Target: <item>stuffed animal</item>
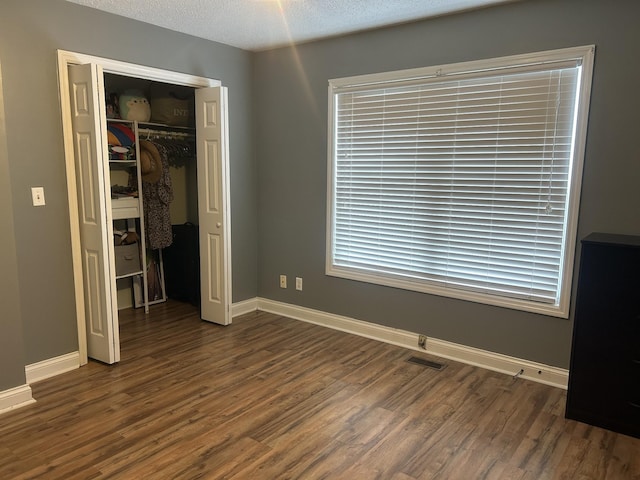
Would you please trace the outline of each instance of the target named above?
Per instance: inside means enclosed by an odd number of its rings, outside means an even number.
[[[149,102],[140,90],[128,90],[119,96],[119,104],[120,114],[123,119],[144,122],[148,122],[151,116],[151,111]]]

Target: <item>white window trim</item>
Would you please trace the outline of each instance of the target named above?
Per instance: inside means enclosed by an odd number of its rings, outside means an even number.
[[[585,148],[595,46],[584,46],[483,60],[350,77],[329,80],[328,93],[328,152],[326,250],[326,274],[332,276],[475,302],[568,319],[577,237],[577,227]],[[560,296],[557,304],[552,305],[461,290],[451,289],[426,283],[419,284],[378,273],[374,275],[334,266],[332,262],[334,243],[332,227],[334,220],[334,160],[335,156],[334,91],[339,88],[343,91],[351,86],[358,87],[397,80],[408,81],[436,77],[454,76],[458,78],[466,72],[488,71],[557,61],[565,59],[579,59],[582,64],[582,78],[578,92],[579,98],[575,126],[575,141],[566,223],[565,253],[561,271]]]

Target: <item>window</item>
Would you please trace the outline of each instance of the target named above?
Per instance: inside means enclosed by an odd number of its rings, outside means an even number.
[[[562,317],[568,316],[577,216],[594,47],[581,47],[490,60],[332,80],[329,84],[329,150],[327,274],[347,278]]]

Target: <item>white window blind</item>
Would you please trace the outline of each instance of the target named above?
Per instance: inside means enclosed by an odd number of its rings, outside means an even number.
[[[356,272],[372,278],[399,279],[404,285],[428,285],[558,306],[562,287],[572,180],[575,135],[582,61],[571,59],[445,75],[428,78],[393,79],[359,85],[345,85],[332,88],[333,114],[330,244],[330,274]]]

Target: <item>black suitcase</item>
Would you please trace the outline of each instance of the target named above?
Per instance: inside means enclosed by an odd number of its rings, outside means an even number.
[[[173,239],[173,244],[163,250],[163,257],[166,294],[170,298],[200,306],[200,272],[199,249],[199,231],[198,226],[191,223],[186,223],[181,225],[172,225]]]

